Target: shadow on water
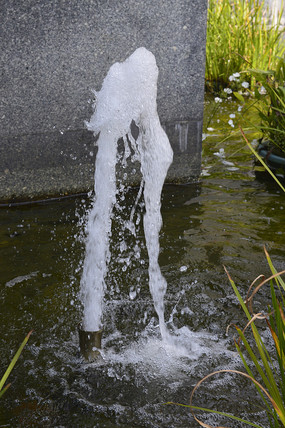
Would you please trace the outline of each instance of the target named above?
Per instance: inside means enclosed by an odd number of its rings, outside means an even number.
[[[77,328],[82,313],[78,298],[79,286],[84,248],[80,235],[83,229],[82,218],[91,203],[82,197],[43,205],[26,206],[0,210],[0,246],[2,255],[0,262],[1,369],[3,373],[24,336],[31,329],[35,330],[10,378],[12,386],[1,401],[0,424],[7,426],[86,427],[197,427],[188,409],[162,404],[168,401],[188,403],[191,391],[196,382],[211,371],[224,368],[241,368],[233,343],[232,332],[226,335],[226,326],[232,322],[243,324],[244,320],[223,269],[224,264],[244,293],[251,282],[259,273],[269,274],[263,250],[263,244],[268,249],[277,269],[284,269],[284,245],[285,197],[274,184],[257,181],[252,171],[252,159],[245,150],[230,158],[231,165],[215,154],[222,135],[221,131],[208,136],[204,143],[203,174],[201,182],[194,185],[164,186],[162,212],[164,222],[160,242],[161,246],[160,265],[168,284],[165,300],[167,324],[175,339],[169,345],[161,342],[155,313],[148,288],[147,261],[144,238],[141,230],[135,243],[130,235],[127,247],[120,246],[119,234],[120,224],[114,217],[115,228],[111,242],[112,254],[107,282],[102,359],[92,364],[84,364],[79,354]],[[195,405],[215,408],[266,423],[254,390],[242,379],[228,375],[211,380],[197,391]],[[267,304],[268,292],[264,288],[256,300],[256,305],[262,307]],[[137,189],[131,189],[127,195],[126,207],[130,207],[136,196]],[[234,149],[241,145],[240,137],[234,137],[225,144]],[[209,423],[217,421],[214,416],[204,415],[203,420]],[[237,427],[238,423],[231,424],[220,419],[220,423]],[[139,204],[138,215],[142,216],[144,208]]]

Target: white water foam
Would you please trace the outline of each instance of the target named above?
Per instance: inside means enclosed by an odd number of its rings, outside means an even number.
[[[120,332],[116,331],[105,339],[103,349],[100,354],[102,358],[91,364],[95,367],[102,365],[109,367],[108,372],[108,376],[113,377],[118,377],[123,376],[131,378],[130,371],[126,368],[129,366],[135,370],[137,375],[148,378],[171,379],[177,387],[181,387],[181,382],[192,374],[197,373],[197,370],[208,370],[208,366],[214,361],[218,364],[218,368],[228,368],[239,367],[240,361],[237,352],[229,349],[228,341],[218,336],[204,331],[196,332],[192,331],[187,327],[178,328],[168,341],[162,341],[151,325],[150,328],[145,330],[136,340],[129,343],[124,342],[124,337]],[[120,343],[119,349],[112,345]]]
[[[109,242],[112,210],[116,200],[116,175],[117,143],[120,138],[124,138],[125,148],[124,162],[134,152],[135,157],[140,160],[144,186],[144,196],[146,212],[144,216],[144,230],[149,259],[149,285],[158,317],[162,336],[166,338],[167,334],[164,319],[164,304],[163,299],[167,286],[165,278],[162,276],[158,262],[159,248],[159,233],[162,223],[160,210],[161,204],[160,200],[162,187],[169,167],[172,161],[173,153],[168,138],[161,126],[157,111],[156,103],[158,71],[154,55],[145,48],[141,47],[122,63],[116,63],[112,65],[103,83],[101,90],[95,93],[96,99],[94,112],[87,126],[95,135],[99,135],[95,171],[95,197],[93,206],[88,219],[87,232],[86,253],[81,281],[81,294],[84,307],[83,329],[87,331],[96,331],[101,328],[104,294],[106,286],[105,281],[108,263],[110,257]],[[131,132],[131,124],[133,120],[139,129],[139,135],[136,141]]]

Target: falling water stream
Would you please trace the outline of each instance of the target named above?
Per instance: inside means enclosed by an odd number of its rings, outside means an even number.
[[[123,161],[132,156],[140,161],[144,192],[145,211],[144,218],[144,229],[149,258],[149,285],[158,317],[162,336],[166,337],[166,329],[164,319],[164,306],[163,299],[167,285],[165,280],[161,273],[158,262],[159,248],[159,233],[162,223],[160,211],[160,202],[162,187],[169,167],[172,161],[173,153],[167,136],[162,128],[158,116],[156,103],[158,71],[154,55],[144,48],[138,48],[125,62],[112,65],[104,81],[100,92],[95,93],[96,97],[94,113],[87,125],[88,129],[99,135],[97,142],[98,147],[95,170],[95,198],[93,207],[89,214],[87,235],[86,253],[81,284],[84,310],[83,327],[85,331],[97,331],[101,329],[103,301],[106,287],[105,279],[109,257],[109,237],[111,233],[112,213],[116,200],[116,166],[118,155],[118,140],[123,137],[125,145],[125,153]],[[131,129],[132,121],[139,128],[139,134],[136,141],[133,136]],[[131,217],[128,221],[130,227],[134,230]]]

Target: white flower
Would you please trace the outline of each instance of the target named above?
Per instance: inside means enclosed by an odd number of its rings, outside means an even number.
[[[214,101],[215,99],[215,103],[221,103],[222,101],[222,99],[218,97],[215,97]]]
[[[243,88],[247,88],[245,89],[249,88],[249,83],[245,81],[243,82],[241,83],[243,84],[241,84]]]
[[[232,114],[231,114],[228,116],[232,119],[236,117],[234,113]]]
[[[204,168],[201,172],[201,176],[209,176],[212,174],[209,173],[207,168]]]
[[[237,71],[236,73],[233,73],[233,75],[229,76],[229,81],[235,81],[239,80],[240,75]]]
[[[229,88],[224,88],[224,92],[228,94],[231,94],[232,92],[233,91]]]
[[[220,152],[215,152],[214,155],[218,157],[223,158],[225,157],[225,153],[224,148],[220,148],[219,151]]]
[[[266,90],[262,85],[260,89],[258,89],[258,90],[261,95],[264,95],[268,92]]]
[[[242,110],[243,106],[241,104],[238,108],[238,112],[240,112]]]
[[[210,132],[214,131],[214,128],[210,127],[209,127],[206,129]]]
[[[222,163],[227,166],[234,166],[234,163],[224,160],[223,159]]]
[[[228,124],[232,127],[234,127],[234,124],[232,119],[231,118],[228,122]]]

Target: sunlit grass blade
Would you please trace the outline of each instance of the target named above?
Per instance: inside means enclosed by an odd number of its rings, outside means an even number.
[[[256,151],[249,142],[244,133],[241,127],[240,127],[243,137],[245,140],[247,145],[252,152],[259,161],[265,168],[273,178],[282,190],[285,192],[285,189],[278,179],[266,164]]]
[[[273,265],[273,264],[269,255],[265,247],[264,246],[264,250],[267,261],[272,273],[275,274],[277,274],[277,271]],[[285,291],[285,283],[281,277],[279,275],[278,279],[276,279],[277,286],[281,285],[284,291]]]
[[[11,385],[11,383],[10,383],[6,385],[5,386],[0,392],[0,397],[1,399],[2,395],[4,395],[4,394]]]
[[[25,338],[14,356],[8,367],[1,380],[0,381],[0,391],[3,393],[2,390],[4,385],[6,381],[14,367],[18,359],[19,358],[24,347],[28,341],[31,334],[32,334],[32,329]],[[7,388],[8,387],[5,387],[6,389],[3,390],[4,392]]]
[[[229,273],[225,267],[224,265],[224,269],[227,275],[231,285],[234,290],[235,293],[241,306],[245,313],[248,319],[251,320],[251,315],[249,312],[247,307],[246,307],[245,303],[240,294],[236,286]]]
[[[238,353],[241,359],[246,370],[250,377],[254,378],[254,375],[246,361],[246,360],[244,356],[238,343],[236,342],[235,341],[235,345]],[[256,387],[258,392],[264,403],[267,409],[267,411],[273,418],[274,416],[274,415],[267,400],[266,400],[265,396],[262,391],[256,383],[255,385]]]
[[[249,355],[251,360],[254,364],[258,372],[267,388],[270,387],[270,384],[265,374],[260,365],[256,356],[248,342],[243,333],[237,326],[236,328],[238,333],[242,341],[245,348]],[[240,351],[240,347],[236,343],[237,350]],[[248,373],[251,375],[252,375],[252,373]]]
[[[195,391],[199,388],[202,383],[209,378],[217,374],[224,373],[228,373],[237,374],[244,377],[248,379],[260,388],[271,404],[278,414],[279,414],[280,410],[277,403],[275,401],[270,395],[264,387],[252,376],[246,373],[237,370],[225,369],[223,370],[218,370],[211,373],[207,375],[196,384],[192,391],[190,398],[190,409],[192,406],[192,402]],[[201,426],[206,427],[207,427],[207,425],[200,421],[195,415],[193,411],[194,410],[191,410],[194,418]],[[224,427],[219,427],[222,428]]]
[[[171,402],[166,402],[165,405],[177,405],[181,407],[184,407],[205,412],[212,413],[227,417],[233,420],[240,422],[242,422],[250,426],[252,426],[256,428],[263,428],[263,427],[257,424],[238,417],[228,413],[214,410],[195,406],[191,406],[186,404]],[[204,424],[200,426],[209,426],[210,425]],[[199,423],[201,424],[201,420]]]
[[[273,399],[277,403],[277,407],[283,407],[282,400],[275,380],[274,375],[269,364],[271,360],[256,327],[254,323],[251,323],[251,326],[255,340],[258,350],[264,369],[263,370],[261,366],[255,353],[252,349],[244,335],[242,331],[237,327],[236,327],[240,337],[251,360],[254,364],[258,372],[261,377],[264,384],[268,390]],[[252,375],[251,371],[249,371],[249,367],[245,364],[245,360],[239,346],[236,342],[236,346],[240,356],[241,357],[249,375]]]
[[[280,343],[277,335],[271,326],[269,322],[268,323],[268,327],[270,330],[272,337],[274,341],[275,345],[279,358],[283,361],[284,361],[284,353],[280,346]]]

